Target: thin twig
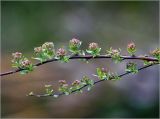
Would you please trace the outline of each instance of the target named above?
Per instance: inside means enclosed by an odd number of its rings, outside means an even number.
[[[72,56],[68,59],[88,59],[86,60],[93,59],[100,59],[105,58],[103,59],[111,58],[111,56],[104,55],[100,55],[93,58],[93,56],[91,55],[87,55],[83,56]],[[138,56],[122,56],[120,57],[124,60],[125,59],[134,59],[141,60],[152,61],[156,61],[156,62],[159,60],[153,57]],[[26,69],[17,69],[15,70],[14,70],[6,72],[0,74],[0,76],[3,76],[16,73],[17,72],[19,72]],[[34,66],[39,66],[50,62],[57,61],[59,60],[54,58],[52,59],[50,59],[41,63],[34,64]]]
[[[34,94],[29,96],[42,97],[47,97],[51,96],[52,97],[56,95],[58,97],[66,94],[63,93],[59,93],[57,94],[48,95],[46,94],[38,95]],[[145,69],[154,65],[160,64],[158,63],[153,63],[155,64],[148,65],[138,68],[138,71]],[[89,85],[85,85],[79,88],[80,89],[73,90],[70,94],[78,91],[88,86]],[[119,77],[122,77],[131,73],[133,72],[126,72],[121,74],[120,73]],[[107,80],[105,79],[101,80],[98,80],[94,82],[94,85],[101,82]],[[111,80],[113,79],[108,79]]]

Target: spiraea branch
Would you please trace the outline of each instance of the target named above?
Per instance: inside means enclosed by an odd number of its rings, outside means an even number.
[[[58,97],[62,95],[67,95],[71,94],[75,92],[82,92],[84,87],[88,87],[87,89],[89,90],[95,85],[100,82],[107,80],[119,80],[124,76],[131,73],[134,74],[138,73],[139,71],[154,65],[156,65],[160,63],[160,49],[158,48],[155,49],[148,54],[150,55],[143,55],[137,56],[136,53],[136,45],[132,42],[128,44],[126,48],[128,53],[128,55],[122,55],[121,53],[121,49],[115,49],[111,48],[107,49],[105,54],[101,54],[101,49],[98,44],[93,42],[89,44],[88,48],[84,50],[81,50],[82,41],[74,38],[73,39],[69,41],[69,44],[68,49],[60,48],[59,47],[56,51],[53,42],[47,42],[38,47],[34,47],[34,55],[32,59],[40,61],[38,63],[34,64],[27,58],[21,53],[19,52],[12,53],[13,58],[11,62],[12,62],[12,67],[15,67],[16,69],[2,73],[1,72],[0,77],[20,72],[20,74],[26,74],[32,72],[35,68],[44,64],[52,62],[59,61],[63,63],[67,63],[72,60],[80,59],[87,62],[92,59],[110,59],[114,62],[116,63],[120,63],[125,60],[129,60],[130,61],[126,63],[125,71],[127,71],[122,74],[118,75],[117,73],[113,73],[109,71],[105,68],[97,68],[96,70],[96,74],[94,74],[98,79],[99,80],[95,81],[91,79],[87,76],[82,76],[84,77],[80,80],[76,80],[70,84],[69,84],[64,80],[60,80],[59,83],[58,93],[53,90],[52,85],[45,85],[45,94],[40,94],[42,95],[35,94],[31,91],[28,95],[29,96],[44,97],[50,96],[54,97]],[[143,61],[143,67],[138,68],[137,64],[133,61],[135,60],[139,60]]]

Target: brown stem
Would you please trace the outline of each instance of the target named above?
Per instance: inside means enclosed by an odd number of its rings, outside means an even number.
[[[34,94],[30,96],[41,97],[46,97],[50,96],[53,97],[55,95],[59,96],[57,97],[64,95],[64,93],[60,93],[56,94],[49,95],[45,94],[39,95]],[[145,69],[154,65],[160,64],[158,63],[153,63],[155,64],[148,65],[138,68],[138,71]],[[88,86],[89,85],[85,85],[80,88],[72,91],[71,93],[77,92],[78,91]],[[131,73],[133,72],[126,72],[121,74],[120,73],[119,77],[122,77]],[[101,80],[98,80],[94,82],[94,85],[101,82],[107,80],[105,79]],[[113,79],[108,79],[111,80]]]
[[[111,56],[104,55],[100,55],[93,58],[93,56],[92,55],[88,55],[82,56],[78,55],[80,56],[72,56],[68,59],[89,59],[87,60],[92,59],[100,59],[105,58],[103,59],[111,58]],[[122,56],[120,57],[124,60],[125,59],[135,59],[140,60],[153,61],[157,62],[159,60],[153,57],[138,56]],[[0,74],[0,76],[3,76],[16,73],[17,72],[19,72],[26,69],[17,69],[15,70],[14,70],[6,72]],[[48,60],[41,63],[38,63],[33,66],[39,66],[50,62],[57,61],[58,61],[58,60],[54,58],[49,60]]]

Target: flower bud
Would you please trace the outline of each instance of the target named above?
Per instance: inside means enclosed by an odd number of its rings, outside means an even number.
[[[95,49],[99,48],[98,44],[93,42],[94,43],[90,43],[89,45],[89,49],[92,50],[97,50]]]
[[[12,53],[12,56],[16,59],[17,59],[22,57],[22,53],[18,52],[14,52],[16,53]]]
[[[56,53],[58,56],[65,56],[66,54],[66,53],[65,49],[61,48],[59,48]]]
[[[107,69],[103,68],[101,68],[101,70],[103,73],[107,73],[108,72]]]
[[[117,49],[113,49],[112,52],[113,54],[117,54],[118,52],[118,50]]]
[[[156,56],[160,55],[160,49],[158,48],[154,50],[150,53],[154,56]]]
[[[136,47],[134,43],[132,42],[128,44],[127,48],[130,49],[134,50]]]
[[[22,61],[21,64],[23,67],[26,67],[30,65],[31,64],[31,60],[30,62],[27,58],[26,60]]]
[[[83,78],[81,80],[82,83],[87,84],[88,83],[90,79],[86,76],[83,76]]]
[[[45,88],[49,88],[53,85],[45,85]]]
[[[54,45],[53,42],[47,42],[42,45],[42,49],[54,50],[52,49],[54,49]]]
[[[71,39],[73,40],[70,40],[69,44],[70,42],[70,45],[76,46],[81,44],[81,41],[75,38]]]
[[[112,49],[112,54],[115,55],[119,55],[121,53],[116,49]]]
[[[75,80],[72,84],[72,86],[75,86],[80,84],[80,81],[79,80]]]
[[[42,51],[42,47],[36,47],[35,49],[34,47],[34,52],[37,53],[43,52]]]
[[[127,50],[130,55],[134,56],[134,55],[136,51],[136,47],[134,43],[132,42],[133,43],[129,43],[127,47]]]
[[[62,85],[66,84],[66,81],[64,80],[59,80],[59,84]]]

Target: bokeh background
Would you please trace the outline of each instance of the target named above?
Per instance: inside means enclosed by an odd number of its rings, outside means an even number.
[[[131,41],[135,42],[137,47],[137,55],[147,54],[152,50],[159,46],[159,10],[158,1],[124,2],[117,1],[113,2],[109,1],[98,2],[94,1],[90,2],[80,1],[75,2],[71,1],[69,2],[39,1],[25,1],[21,2],[9,1],[1,1],[1,48],[1,73],[11,69],[11,53],[18,51],[23,52],[25,56],[30,57],[33,55],[33,48],[42,44],[48,41],[54,42],[56,48],[63,47],[67,48],[68,41],[74,37],[83,41],[82,50],[88,47],[89,42],[97,42],[103,50],[102,53],[103,53],[112,46],[114,48],[121,48],[124,55],[127,54],[126,49],[126,45]],[[77,79],[81,79],[82,75],[87,75],[95,80],[97,80],[90,74],[94,74],[96,67],[107,67],[110,71],[120,73],[124,72],[125,62],[118,64],[114,64],[110,59],[97,59],[95,60],[90,60],[89,64],[77,60],[73,60],[65,65],[65,63],[53,62],[39,67],[32,72],[26,75],[21,75],[17,73],[12,75],[5,76],[1,78],[1,117],[20,118],[31,117],[37,118],[78,117],[84,118],[87,117],[123,117],[159,117],[159,77],[158,66],[154,66],[144,70],[135,75],[130,75],[123,77],[123,79],[119,81],[108,81],[95,85],[93,89],[89,92],[85,91],[81,94],[73,94],[69,96],[63,96],[57,99],[51,97],[45,98],[27,97],[26,94],[33,90],[36,93],[44,93],[44,84],[52,84],[55,91],[57,88],[58,80],[64,79],[70,82]],[[143,61],[136,61],[140,67],[143,65]]]

